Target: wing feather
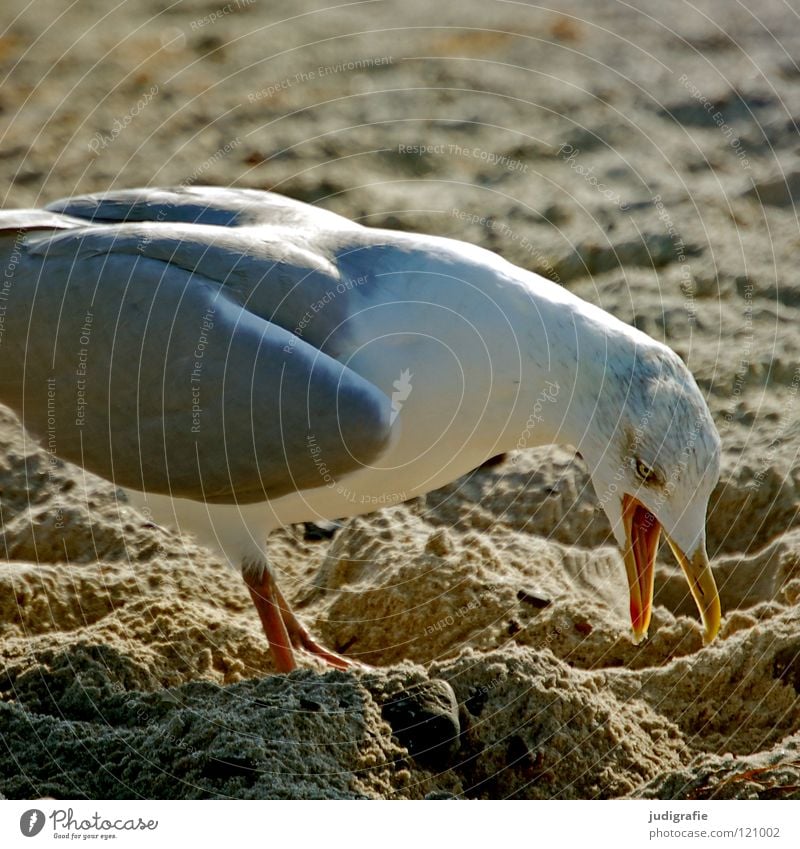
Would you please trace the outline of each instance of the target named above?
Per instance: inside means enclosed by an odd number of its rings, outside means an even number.
[[[14,285],[18,298],[3,341],[25,355],[6,372],[0,387],[0,398],[14,408],[30,431],[46,439],[56,454],[128,488],[220,503],[249,503],[274,498],[293,490],[328,485],[377,458],[389,444],[390,400],[371,383],[315,347],[236,302],[218,281],[170,262],[104,243],[101,251],[93,236],[79,233],[54,245],[62,234],[39,241],[17,267]]]
[[[260,190],[198,186],[194,187],[146,188],[114,191],[60,199],[48,205],[47,210],[96,222],[139,222],[200,224],[223,227],[236,227],[260,225],[284,226],[298,228],[320,227],[346,229],[361,229],[359,225],[339,215],[274,193]]]

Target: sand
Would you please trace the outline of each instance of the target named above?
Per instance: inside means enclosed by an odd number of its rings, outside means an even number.
[[[725,614],[720,639],[704,649],[693,601],[668,551],[660,552],[651,639],[637,647],[630,642],[624,569],[581,462],[567,446],[519,451],[426,497],[348,521],[332,540],[307,541],[300,525],[274,534],[269,550],[285,591],[320,638],[375,668],[349,674],[310,667],[276,677],[255,611],[237,574],[194,541],[152,525],[107,483],[50,456],[0,407],[0,792],[8,797],[322,798],[800,798],[800,411],[798,246],[800,29],[783,3],[761,2],[757,16],[726,2],[616,4],[558,2],[558,12],[476,1],[436,10],[421,0],[324,10],[315,3],[183,4],[159,15],[155,4],[129,2],[107,17],[102,2],[80,3],[49,29],[62,4],[13,0],[3,5],[0,171],[4,208],[39,205],[68,194],[139,185],[212,184],[274,189],[377,226],[433,232],[473,241],[544,274],[674,347],[695,371],[723,438],[723,468],[708,520],[709,545]]]

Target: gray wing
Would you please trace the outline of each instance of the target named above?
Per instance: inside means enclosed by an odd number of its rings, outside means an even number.
[[[34,233],[8,250],[17,250],[0,348],[5,367],[0,376],[0,399],[17,411],[26,427],[42,438],[49,450],[125,487],[220,503],[263,501],[293,490],[322,486],[376,459],[386,447],[390,433],[390,401],[378,388],[312,345],[232,300],[228,288],[200,272],[147,254],[152,246],[142,241],[138,252],[122,237],[117,251],[114,238],[92,226],[46,234]]]
[[[362,240],[371,238],[369,230],[338,215],[269,192],[201,187],[173,189],[141,189],[70,198],[49,205],[47,214],[63,213],[69,222],[84,218],[84,238],[94,251],[150,257],[222,283],[230,296],[254,313],[292,332],[300,332],[306,341],[334,356],[347,346],[340,341],[348,315],[359,309],[358,299],[368,291],[361,269],[344,273],[340,266],[340,255],[352,256]],[[58,250],[59,241],[72,241],[71,232],[53,237],[47,250]],[[325,310],[311,309],[325,299]],[[353,297],[339,297],[342,291]]]
[[[267,191],[202,186],[192,187],[144,188],[107,192],[60,199],[48,205],[47,210],[100,223],[127,222],[183,223],[231,227],[266,225],[299,228],[307,231],[311,228],[348,229],[361,229],[359,225],[337,214]]]

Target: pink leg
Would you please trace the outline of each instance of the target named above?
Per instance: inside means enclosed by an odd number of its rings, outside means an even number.
[[[250,574],[243,575],[252,599],[259,614],[263,628],[268,639],[273,660],[279,672],[290,672],[297,666],[286,626],[275,595],[276,585],[268,569],[265,569],[262,576],[256,577]]]
[[[320,659],[330,666],[340,669],[344,669],[362,665],[325,648],[314,640],[297,618],[277,585],[268,568],[259,577],[246,572],[243,576],[259,615],[270,646],[272,657],[279,672],[289,672],[298,666],[293,649],[306,652]]]
[[[331,666],[342,669],[358,666],[363,667],[363,664],[344,657],[324,647],[314,640],[308,631],[297,618],[277,585],[274,585],[275,592],[291,642],[294,647],[305,651],[321,659]]]

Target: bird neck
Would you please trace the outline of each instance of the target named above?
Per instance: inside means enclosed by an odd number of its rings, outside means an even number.
[[[629,346],[635,342],[636,331],[554,283],[520,269],[518,285],[510,290],[508,314],[511,321],[513,338],[501,353],[512,382],[505,390],[514,396],[508,400],[513,410],[501,439],[506,451],[550,444],[569,444],[586,454],[594,454],[595,443],[609,439],[602,426],[607,419],[612,430],[615,416],[603,416],[603,409],[615,400],[608,376],[625,370]]]

